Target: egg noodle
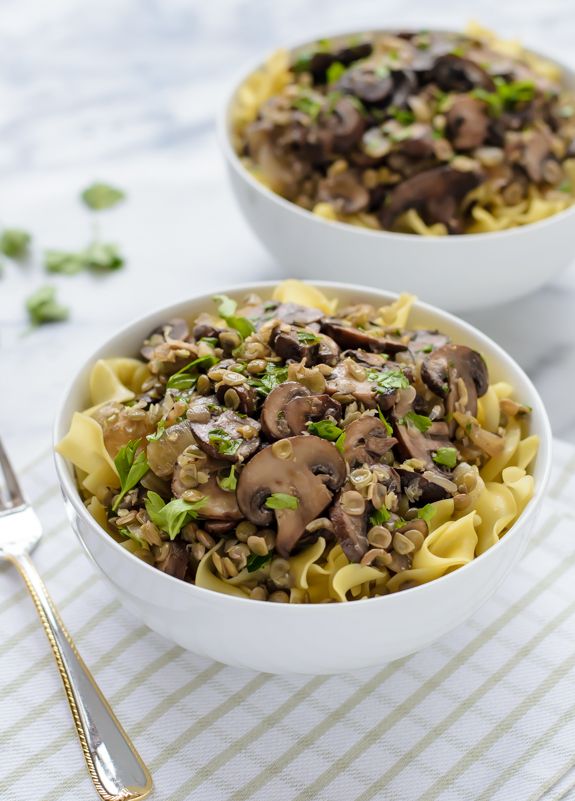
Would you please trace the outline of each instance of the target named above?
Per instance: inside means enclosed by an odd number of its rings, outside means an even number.
[[[428,533],[412,554],[409,568],[396,573],[375,565],[350,562],[340,545],[321,536],[298,553],[289,556],[289,601],[318,603],[373,597],[429,582],[465,565],[497,543],[517,520],[533,494],[535,481],[528,471],[538,449],[538,436],[528,435],[525,418],[508,411],[518,404],[512,400],[513,387],[504,381],[490,385],[478,402],[477,418],[472,424],[485,436],[500,434],[504,445],[485,462],[472,484],[464,509],[458,509],[457,497],[437,501],[426,506]],[[57,447],[58,452],[74,465],[78,484],[87,508],[103,529],[126,549],[143,560],[153,564],[151,547],[143,541],[122,536],[109,525],[107,510],[101,501],[110,490],[117,491],[120,481],[115,463],[105,444],[102,426],[98,420],[98,411],[108,404],[131,404],[151,376],[145,363],[134,358],[121,357],[97,360],[89,377],[90,408],[73,413],[69,431]],[[239,597],[249,597],[254,578],[246,568],[225,579],[213,566],[221,547],[221,540],[201,557],[195,577],[196,586]],[[315,288],[296,281],[286,281],[275,289],[274,298],[282,302],[318,307],[333,314],[336,304]],[[392,329],[405,329],[413,297],[404,294],[398,301],[379,310],[380,323]]]
[[[484,182],[465,197],[465,207],[469,209],[469,219],[466,223],[464,233],[484,233],[500,231],[541,221],[570,207],[575,201],[575,159],[561,152],[563,178],[560,186],[543,186],[530,182],[527,190],[517,203],[505,203],[501,189],[502,183],[499,176]],[[263,105],[272,98],[279,96],[286,88],[294,85],[294,75],[291,70],[290,55],[287,50],[277,50],[262,67],[251,74],[238,89],[231,110],[232,141],[244,165],[258,181],[279,194],[286,194],[271,179],[269,171],[245,154],[245,134],[248,126],[256,121]],[[525,49],[516,40],[504,40],[474,22],[466,27],[466,35],[483,43],[490,51],[504,58],[516,59],[544,81],[559,85],[562,77],[560,69],[554,64],[539,57]],[[373,230],[381,230],[381,225],[376,215],[366,210],[348,214],[330,202],[317,202],[308,210],[325,220],[346,223]],[[395,219],[392,231],[429,236],[443,236],[449,233],[446,225],[441,222],[427,224],[414,207]],[[383,185],[393,183],[388,166],[374,168],[370,186]],[[334,175],[346,169],[341,159],[328,169],[328,175]],[[467,156],[458,156],[463,171],[469,169]]]

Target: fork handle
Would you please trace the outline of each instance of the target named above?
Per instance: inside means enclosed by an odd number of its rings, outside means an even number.
[[[144,798],[151,791],[152,783],[149,772],[109,705],[79,654],[55,607],[43,582],[33,563],[27,554],[8,556],[20,573],[31,595],[51,646],[64,687],[87,767],[98,794],[103,801],[126,801]]]

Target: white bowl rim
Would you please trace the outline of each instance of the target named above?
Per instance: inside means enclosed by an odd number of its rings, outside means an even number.
[[[256,179],[242,163],[231,142],[229,121],[230,113],[237,91],[246,79],[265,64],[266,59],[279,49],[284,49],[291,52],[316,41],[318,37],[278,48],[272,51],[266,48],[256,61],[250,59],[248,69],[241,69],[241,79],[235,79],[226,93],[226,99],[218,114],[216,124],[218,141],[226,159],[232,168],[257,191],[280,207],[306,219],[363,237],[374,238],[384,241],[390,238],[396,241],[400,238],[411,241],[423,240],[437,247],[448,246],[461,242],[496,238],[502,239],[517,235],[521,232],[550,226],[556,221],[575,215],[575,202],[570,206],[543,219],[523,225],[499,231],[482,232],[444,236],[422,236],[414,233],[396,232],[384,230],[374,230],[339,221],[328,220],[284,198]],[[342,36],[354,36],[367,33],[389,33],[416,29],[407,25],[400,27],[361,29],[354,31],[333,31],[320,38],[336,38]],[[552,63],[561,69],[562,77],[569,76],[575,85],[575,69],[563,62],[558,61],[543,51],[527,48],[523,48],[534,55]],[[465,33],[454,29],[427,27],[429,32]]]
[[[541,397],[532,382],[517,362],[499,345],[478,329],[460,318],[431,304],[416,300],[413,307],[444,319],[487,346],[504,362],[510,362],[512,366],[522,377],[532,394],[532,408],[539,416],[543,432],[537,458],[547,457],[533,495],[515,523],[495,545],[463,566],[436,579],[409,589],[408,593],[426,593],[439,581],[444,583],[463,570],[473,569],[473,565],[492,556],[506,539],[513,536],[519,529],[518,523],[524,523],[535,514],[549,482],[552,463],[552,434],[549,419]],[[83,504],[73,473],[67,469],[68,461],[54,450],[56,471],[65,499],[69,501],[78,515],[124,557],[133,560],[145,571],[151,571],[161,580],[173,582],[183,591],[195,593],[215,603],[230,604],[242,603],[253,604],[255,599],[229,595],[188,583],[162,572],[140,559],[117,543],[98,523]],[[53,427],[53,448],[60,441],[62,430],[66,430],[63,419],[65,407],[83,370],[99,358],[101,351],[105,351],[111,342],[130,333],[131,329],[164,312],[168,320],[173,310],[181,308],[182,304],[211,299],[215,294],[222,294],[222,287],[215,287],[211,290],[155,309],[128,322],[95,349],[67,385],[61,399]],[[325,290],[333,289],[358,293],[374,293],[392,301],[399,297],[399,293],[349,283],[318,280],[304,282]],[[224,287],[224,293],[233,295],[277,287],[278,281],[269,280],[243,283]],[[329,611],[319,612],[320,608],[326,610],[342,607],[341,603],[319,604],[275,604],[262,601],[271,607],[315,609],[317,614],[333,614]],[[371,603],[389,603],[402,597],[405,593],[394,594],[365,599]],[[363,604],[349,602],[345,608],[363,608]]]

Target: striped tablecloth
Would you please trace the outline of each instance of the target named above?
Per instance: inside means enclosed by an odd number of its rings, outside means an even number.
[[[49,452],[21,471],[29,496],[42,519],[46,534],[34,558],[84,657],[154,775],[154,800],[248,801],[436,801],[533,801],[575,798],[575,574],[575,448],[558,442],[555,449],[556,465],[541,522],[526,556],[498,594],[463,626],[423,652],[384,667],[335,677],[272,676],[226,667],[181,650],[139,624],[125,612],[85,556],[66,521]],[[5,801],[77,801],[94,798],[49,647],[17,574],[4,565],[0,570],[0,800]]]

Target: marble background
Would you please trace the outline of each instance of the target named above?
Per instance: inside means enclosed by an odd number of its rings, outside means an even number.
[[[234,282],[282,275],[245,226],[229,194],[214,132],[214,117],[231,82],[246,63],[278,45],[334,30],[396,24],[461,26],[471,17],[568,62],[574,62],[575,10],[572,0],[477,0],[471,5],[447,2],[350,0],[214,0],[210,3],[185,0],[0,0],[0,224],[28,227],[35,234],[35,258],[24,268],[8,265],[0,284],[0,431],[20,464],[49,444],[49,427],[65,384],[91,350],[123,321],[196,290]],[[532,376],[549,408],[555,435],[575,442],[575,265],[545,289],[515,303],[466,316],[510,351]],[[119,184],[129,193],[128,203],[101,216],[104,237],[119,242],[129,258],[126,270],[104,277],[86,275],[53,279],[62,301],[72,307],[72,321],[25,334],[24,298],[46,280],[36,258],[44,247],[80,247],[90,236],[91,221],[78,202],[78,192],[96,178]]]

